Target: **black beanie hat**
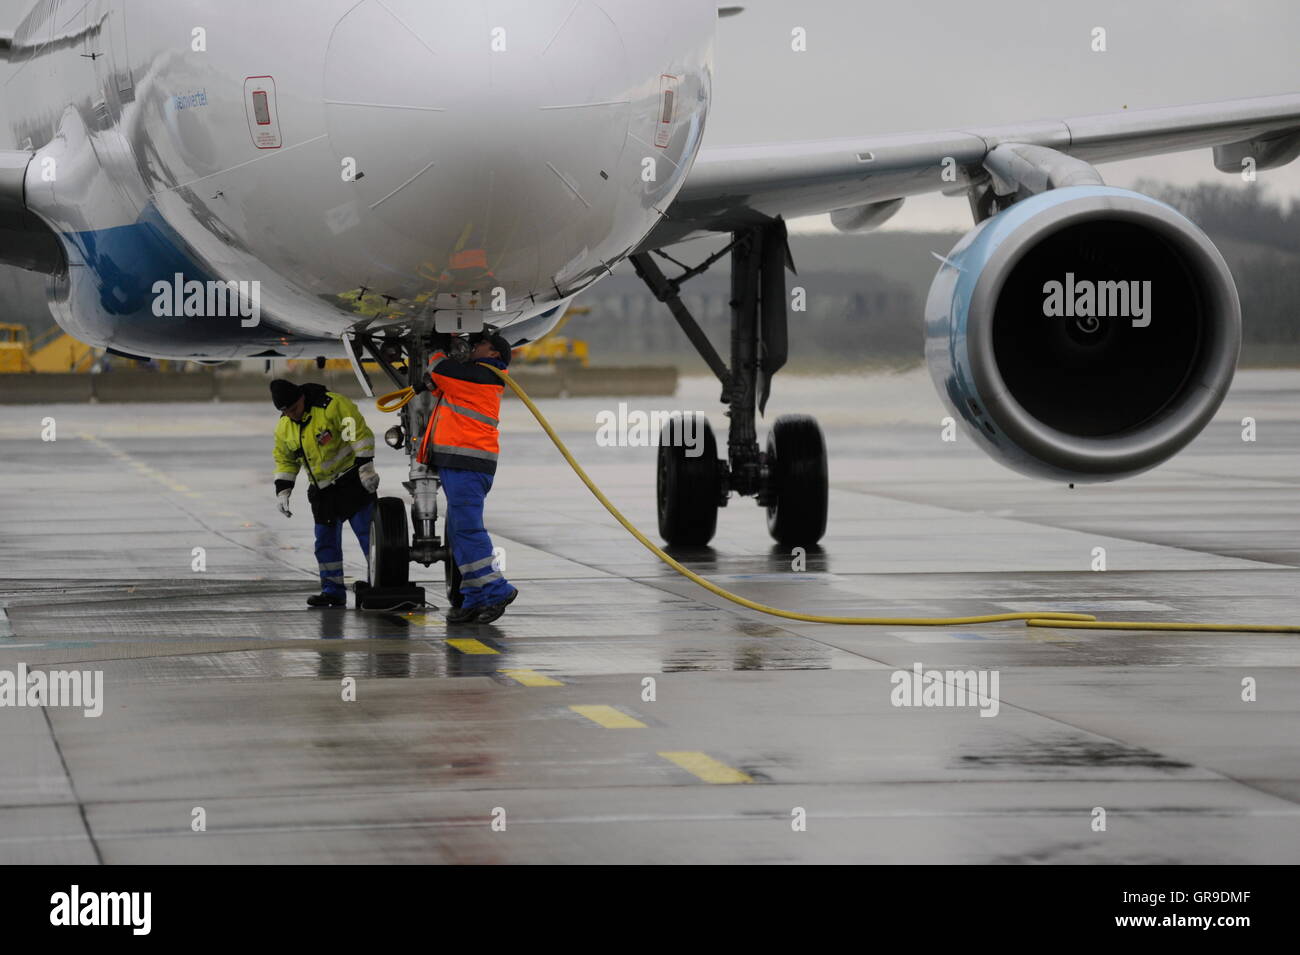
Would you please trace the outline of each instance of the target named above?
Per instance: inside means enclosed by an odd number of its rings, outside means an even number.
[[[512,349],[509,343],[504,337],[499,334],[493,334],[488,336],[487,340],[494,350],[497,351],[503,364],[508,367],[510,363],[512,355]]]
[[[272,400],[277,410],[283,412],[293,405],[302,395],[303,391],[301,386],[284,379],[275,379],[270,384],[270,389]]]

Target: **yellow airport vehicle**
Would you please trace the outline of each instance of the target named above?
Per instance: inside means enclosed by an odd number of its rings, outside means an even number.
[[[514,360],[530,364],[551,364],[559,362],[575,362],[585,368],[589,366],[589,348],[585,341],[558,335],[572,316],[589,314],[591,309],[586,307],[572,306],[567,310],[559,323],[544,337],[527,345],[515,349]]]
[[[349,360],[345,358],[332,358],[325,361],[323,369],[315,359],[288,359],[285,363],[289,372],[294,373],[320,370],[343,371],[350,371],[352,366]]]
[[[89,371],[96,358],[96,350],[62,331],[56,326],[32,342],[27,327],[17,323],[0,323],[0,373],[61,373]]]
[[[12,324],[0,324],[0,373],[14,373],[30,371],[28,353],[27,330],[25,326]]]
[[[545,364],[561,362],[577,362],[583,367],[589,367],[589,349],[585,341],[559,336],[548,336],[537,341],[515,349],[514,360],[530,364]]]

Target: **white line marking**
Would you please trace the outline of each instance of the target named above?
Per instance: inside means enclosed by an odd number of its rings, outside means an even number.
[[[1157,602],[1141,600],[1103,600],[1085,600],[1074,602],[1066,602],[1047,600],[1028,602],[1001,602],[994,604],[1014,612],[1031,612],[1035,611],[1056,612],[1131,611],[1171,612],[1173,608],[1169,605]]]
[[[371,205],[370,210],[374,209],[404,189],[434,166],[436,162],[432,161],[426,165],[426,166],[405,182],[376,202]]]
[[[318,136],[278,150],[266,152],[259,156],[211,174],[152,193],[151,198],[162,194],[191,186],[212,178],[226,174],[254,163],[280,155],[303,146],[311,144],[326,138],[328,134],[322,134]]]
[[[1024,816],[1039,818],[1070,818],[1073,810],[1065,808],[1024,808],[1010,807],[1004,809],[944,810],[818,811],[818,818],[843,820],[878,819],[1018,818]],[[724,821],[746,822],[758,819],[788,820],[788,811],[774,810],[756,813],[577,815],[511,819],[511,824],[530,825],[643,823],[647,822]],[[276,834],[384,830],[473,828],[482,825],[477,819],[449,819],[433,821],[279,825],[249,826],[209,829],[207,836],[229,835]],[[1179,812],[1183,816],[1191,815],[1224,818],[1287,818],[1300,816],[1300,809],[1265,809],[1205,808]],[[116,833],[95,833],[99,841],[137,839],[143,834],[173,834],[174,830],[145,830]],[[1170,811],[1158,809],[1115,810],[1113,814],[1128,817],[1171,817]],[[0,838],[0,844],[22,840],[29,837]]]
[[[325,100],[326,105],[331,105],[385,109],[413,110],[445,112],[447,108],[441,107],[365,102],[333,100]]]
[[[580,4],[581,0],[575,0],[574,4],[552,37],[548,42],[541,53],[541,56],[545,56],[551,46],[563,30]]]
[[[434,49],[428,45],[422,37],[412,28],[406,23],[381,0],[377,0],[378,4],[397,22],[405,29],[423,46],[434,56],[438,55]]]
[[[581,202],[589,208],[591,208],[591,204],[583,197],[574,184],[551,163],[548,160],[546,164],[551,170]]]
[[[648,149],[654,150],[658,150],[660,156],[670,162],[676,168],[680,168],[679,164],[672,160],[671,156],[667,155],[667,152],[659,147],[654,146],[632,133],[628,132],[628,137],[636,141]]]
[[[621,100],[571,104],[539,107],[539,110],[559,110],[578,109],[616,105],[625,105],[629,103],[629,100],[625,99]]]

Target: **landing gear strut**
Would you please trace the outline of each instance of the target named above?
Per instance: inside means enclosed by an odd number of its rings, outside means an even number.
[[[825,532],[827,520],[828,478],[825,441],[815,420],[806,416],[783,416],[775,421],[764,452],[760,451],[755,418],[765,410],[774,374],[787,362],[788,347],[785,269],[793,270],[784,223],[780,219],[733,233],[731,244],[694,268],[682,265],[661,252],[654,253],[682,267],[683,273],[670,280],[649,252],[629,257],[637,273],[659,301],[663,302],[720,382],[729,420],[726,461],[717,460],[715,439],[706,421],[695,422],[689,417],[666,424],[660,437],[657,490],[660,533],[670,545],[705,546],[716,532],[717,508],[725,505],[731,493],[753,497],[767,510],[769,532],[781,545],[815,545]],[[731,362],[726,365],[680,298],[681,286],[730,253],[731,263]],[[692,458],[681,436],[699,434],[704,452]]]
[[[433,409],[433,398],[419,387],[432,350],[432,330],[419,323],[387,325],[373,335],[366,326],[354,330],[348,344],[349,353],[355,355],[358,347],[370,355],[396,387],[417,387],[417,394],[400,410],[401,424],[388,430],[386,437],[389,446],[407,452],[409,463],[408,480],[403,483],[411,498],[409,526],[405,502],[399,497],[379,498],[371,525],[370,569],[368,585],[357,585],[358,605],[361,609],[388,607],[400,603],[424,604],[424,589],[408,583],[411,562],[428,567],[439,561],[444,562],[447,597],[453,606],[460,606],[459,575],[448,545],[438,533],[438,491],[441,485],[436,473],[418,460],[419,445]],[[354,357],[353,364],[368,391],[373,390],[359,361]]]

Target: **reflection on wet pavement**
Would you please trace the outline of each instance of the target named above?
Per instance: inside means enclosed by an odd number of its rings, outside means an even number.
[[[167,405],[58,407],[61,434],[93,433],[104,455],[75,438],[44,444],[29,409],[1,407],[0,665],[102,670],[108,699],[99,720],[63,708],[0,710],[0,862],[29,861],[619,861],[1300,862],[1300,759],[1294,731],[1300,709],[1300,638],[1284,635],[1034,630],[1017,624],[933,629],[830,627],[762,616],[716,599],[662,567],[601,512],[515,406],[504,412],[504,464],[489,502],[488,521],[522,597],[494,626],[446,624],[439,567],[420,572],[434,606],[412,614],[305,609],[315,579],[309,519],[280,517],[266,481],[267,416],[260,406],[190,406],[181,424]],[[1129,483],[1066,490],[1012,476],[967,447],[937,441],[938,407],[926,381],[906,376],[872,389],[897,404],[859,409],[849,379],[830,390],[795,379],[772,403],[822,417],[831,447],[833,520],[824,545],[797,556],[773,547],[752,502],[732,501],[711,546],[674,555],[723,586],[764,603],[825,614],[966,615],[1029,609],[1094,610],[1112,618],[1289,621],[1300,617],[1300,373],[1243,373],[1218,422],[1175,462]],[[640,527],[655,528],[653,449],[596,448],[590,431],[600,399],[544,402],[594,477]],[[985,719],[972,707],[895,707],[891,674],[923,666],[1000,672],[998,717]],[[686,380],[682,407],[712,407],[711,384]],[[1270,424],[1244,446],[1233,422],[1250,413]],[[404,469],[396,455],[379,458],[386,489],[399,488]],[[188,827],[194,805],[208,809],[210,830],[197,842]],[[1110,807],[1110,832],[1094,839],[1089,812]],[[807,808],[809,830],[791,835],[792,806]],[[1088,569],[1096,546],[1107,548],[1108,571]],[[345,551],[349,577],[363,566],[351,541]],[[490,828],[498,807],[511,819],[506,834]]]

